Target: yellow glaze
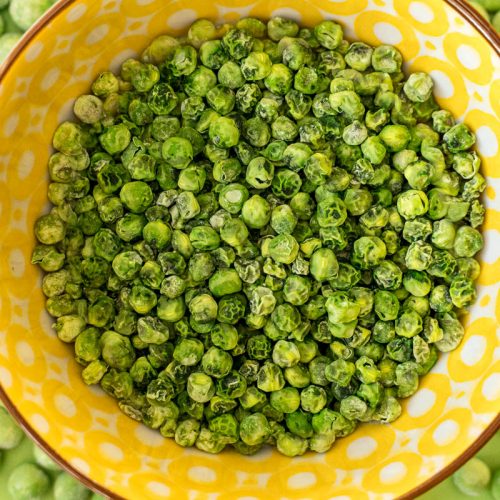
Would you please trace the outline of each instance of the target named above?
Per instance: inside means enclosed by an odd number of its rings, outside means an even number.
[[[500,408],[500,353],[498,336],[500,317],[500,124],[500,60],[482,36],[461,16],[441,0],[77,0],[69,4],[29,41],[3,79],[0,90],[0,381],[6,394],[36,433],[76,470],[115,494],[133,500],[162,499],[185,500],[350,499],[355,500],[393,498],[405,494],[434,475],[464,452],[492,421]],[[407,70],[430,72],[435,79],[437,100],[478,133],[478,144],[489,186],[484,198],[488,208],[478,302],[466,320],[467,332],[464,342],[454,353],[442,356],[432,373],[425,377],[418,392],[404,404],[404,415],[391,426],[363,425],[354,434],[339,441],[328,454],[289,459],[270,450],[250,459],[229,451],[215,457],[182,447],[122,415],[111,398],[82,384],[79,367],[73,359],[72,346],[62,344],[51,330],[51,319],[45,314],[40,271],[29,263],[34,240],[32,229],[35,219],[46,210],[47,164],[52,133],[59,122],[71,116],[73,98],[88,91],[89,83],[101,70],[118,67],[120,62],[144,48],[149,40],[160,34],[182,35],[190,23],[201,16],[228,23],[246,14],[266,19],[275,15],[289,16],[308,26],[331,17],[342,23],[348,36],[373,44],[394,43],[404,55]]]

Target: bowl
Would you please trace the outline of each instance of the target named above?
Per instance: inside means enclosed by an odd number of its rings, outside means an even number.
[[[0,395],[19,422],[59,463],[92,488],[111,497],[131,499],[246,499],[413,498],[440,480],[472,455],[498,427],[500,403],[500,350],[496,331],[500,320],[500,169],[500,40],[476,12],[458,1],[420,0],[228,0],[62,0],[31,29],[3,67],[0,76],[0,312]],[[52,134],[58,122],[70,116],[74,98],[88,90],[89,83],[102,69],[117,68],[122,60],[139,52],[154,37],[162,33],[181,35],[192,21],[201,17],[230,22],[248,14],[265,19],[278,15],[291,17],[309,26],[329,17],[342,23],[348,37],[372,44],[394,43],[404,55],[407,70],[430,72],[436,83],[438,101],[477,132],[477,148],[483,159],[483,172],[487,177],[485,239],[477,302],[466,319],[467,334],[459,349],[442,357],[414,396],[404,402],[403,416],[391,425],[362,425],[353,435],[339,440],[329,453],[289,459],[269,450],[248,458],[230,451],[214,456],[181,447],[121,414],[113,400],[100,391],[84,386],[70,347],[60,342],[52,331],[40,287],[41,274],[30,262],[34,220],[47,209],[47,166]]]

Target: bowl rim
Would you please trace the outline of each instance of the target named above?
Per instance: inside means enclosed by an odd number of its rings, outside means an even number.
[[[92,491],[104,495],[110,499],[123,500],[127,499],[112,492],[105,487],[95,482],[89,477],[78,470],[59,455],[28,423],[0,384],[0,399],[10,413],[35,443],[51,456],[61,468],[72,475]],[[400,496],[397,500],[411,500],[421,495],[448,477],[478,452],[500,428],[500,410],[496,417],[466,450],[445,467],[408,492]],[[25,32],[21,39],[0,67],[0,85],[10,68],[33,38],[56,17],[78,0],[59,0]],[[464,0],[443,0],[454,10],[463,17],[469,20],[472,25],[484,38],[498,56],[500,56],[500,36],[489,22],[476,10]]]

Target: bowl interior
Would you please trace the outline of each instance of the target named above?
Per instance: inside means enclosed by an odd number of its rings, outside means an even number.
[[[0,382],[5,396],[33,433],[74,470],[111,494],[132,498],[156,498],[233,500],[237,498],[370,498],[403,496],[448,466],[484,433],[490,432],[500,406],[500,355],[498,347],[500,264],[498,248],[500,241],[500,173],[497,167],[500,157],[500,61],[494,50],[465,17],[440,0],[219,0],[215,3],[202,0],[65,0],[56,7],[58,14],[26,43],[0,82],[0,287]],[[291,17],[309,26],[329,17],[342,23],[348,36],[372,44],[388,43],[397,45],[407,62],[406,70],[430,72],[436,83],[438,101],[478,133],[477,148],[483,159],[483,172],[487,176],[485,238],[478,301],[466,319],[467,335],[459,349],[442,357],[430,374],[423,378],[419,391],[404,403],[404,415],[392,425],[363,425],[352,435],[341,440],[325,455],[312,454],[291,460],[269,450],[249,459],[228,451],[216,457],[180,447],[124,416],[109,397],[82,384],[79,366],[74,362],[71,346],[63,345],[53,333],[40,288],[41,274],[30,263],[33,221],[46,209],[47,164],[52,134],[58,122],[71,116],[73,98],[88,91],[89,83],[102,69],[117,68],[122,60],[139,52],[151,38],[163,33],[179,35],[199,16],[228,23],[246,15],[267,19],[277,15]]]

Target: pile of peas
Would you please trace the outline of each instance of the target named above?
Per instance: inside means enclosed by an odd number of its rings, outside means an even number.
[[[325,20],[312,29],[301,28],[293,21],[276,16],[266,24],[250,17],[218,28],[208,20],[196,20],[184,38],[158,37],[139,58],[125,60],[118,75],[104,71],[74,104],[75,121],[62,122],[53,136],[54,153],[49,162],[51,212],[35,222],[36,245],[32,261],[45,271],[42,288],[60,340],[72,344],[86,384],[97,384],[117,401],[121,411],[180,444],[216,454],[230,445],[243,454],[252,454],[268,443],[287,456],[328,451],[336,439],[353,432],[359,422],[392,422],[401,414],[399,399],[416,393],[420,377],[430,370],[441,353],[456,349],[465,334],[458,317],[474,300],[479,264],[474,257],[484,244],[479,230],[485,210],[479,199],[485,187],[473,133],[434,101],[432,79],[425,73],[402,74],[402,55],[392,46],[371,47],[361,42],[348,43],[338,23]]]
[[[31,27],[37,19],[43,15],[57,0],[0,0],[0,65],[20,39],[23,33]]]
[[[32,446],[31,459],[22,463],[18,463],[15,468],[11,471],[7,481],[7,490],[12,500],[38,500],[52,493],[54,500],[95,500],[104,499],[100,495],[94,494],[70,475],[62,472],[56,463],[34,444]],[[23,432],[4,408],[0,405],[0,470],[3,464],[4,455],[20,446],[25,437]]]

